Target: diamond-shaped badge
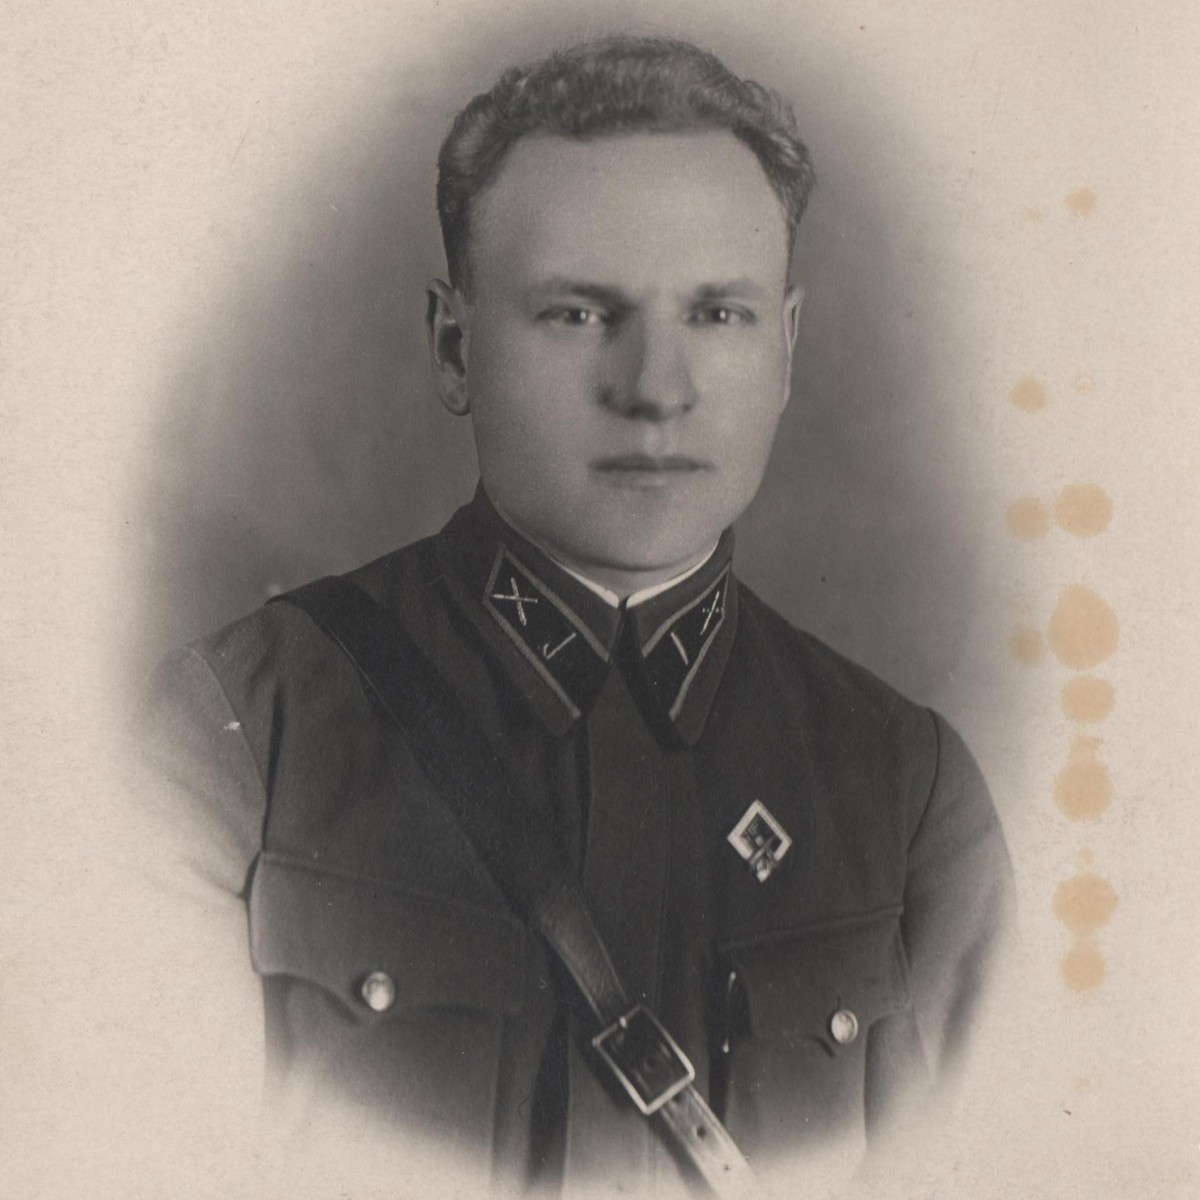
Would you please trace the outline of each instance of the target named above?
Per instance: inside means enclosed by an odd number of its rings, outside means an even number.
[[[726,839],[747,863],[760,883],[765,882],[792,844],[792,840],[782,826],[761,801],[755,799]]]

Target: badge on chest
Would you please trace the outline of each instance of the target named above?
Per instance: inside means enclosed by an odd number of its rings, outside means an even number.
[[[726,838],[741,857],[745,860],[759,882],[765,882],[771,875],[792,844],[792,839],[777,820],[761,801],[755,799]]]

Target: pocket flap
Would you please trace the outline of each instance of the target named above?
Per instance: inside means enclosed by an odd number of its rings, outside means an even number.
[[[306,980],[337,996],[362,1019],[381,1019],[396,1011],[422,1006],[462,1007],[512,1015],[521,1009],[525,969],[525,931],[520,922],[508,914],[406,890],[388,882],[339,873],[275,855],[263,854],[256,865],[249,898],[251,955],[256,972],[264,976],[285,975]],[[377,985],[364,993],[364,983],[370,979]]]
[[[907,966],[899,925],[899,906],[866,914],[763,934],[724,946],[723,955],[737,975],[750,1032],[757,1037],[809,1035],[818,1037],[834,1054],[847,1046],[880,1017],[904,1010],[909,1004]]]

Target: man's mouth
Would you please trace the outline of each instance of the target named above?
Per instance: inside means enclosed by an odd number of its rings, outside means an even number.
[[[613,456],[594,460],[590,465],[595,470],[612,478],[639,477],[649,478],[660,477],[666,479],[697,472],[712,470],[712,463],[682,455],[652,455],[640,453]]]

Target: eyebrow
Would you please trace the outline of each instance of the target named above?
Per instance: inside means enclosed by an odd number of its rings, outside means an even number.
[[[703,284],[696,291],[697,298],[701,300],[714,300],[729,296],[743,296],[750,299],[766,300],[770,294],[768,289],[752,279],[746,277],[723,282]]]
[[[593,300],[611,307],[621,307],[628,306],[630,302],[628,296],[619,289],[601,284],[592,283],[563,276],[554,276],[536,283],[528,289],[531,295],[556,294],[568,294]]]
[[[566,293],[585,298],[613,307],[629,307],[632,303],[629,295],[617,287],[561,276],[554,276],[536,283],[528,290],[534,295]],[[692,292],[693,299],[699,302],[711,301],[733,296],[741,296],[748,299],[765,300],[770,296],[769,290],[751,278],[743,277],[732,280],[699,284]]]

